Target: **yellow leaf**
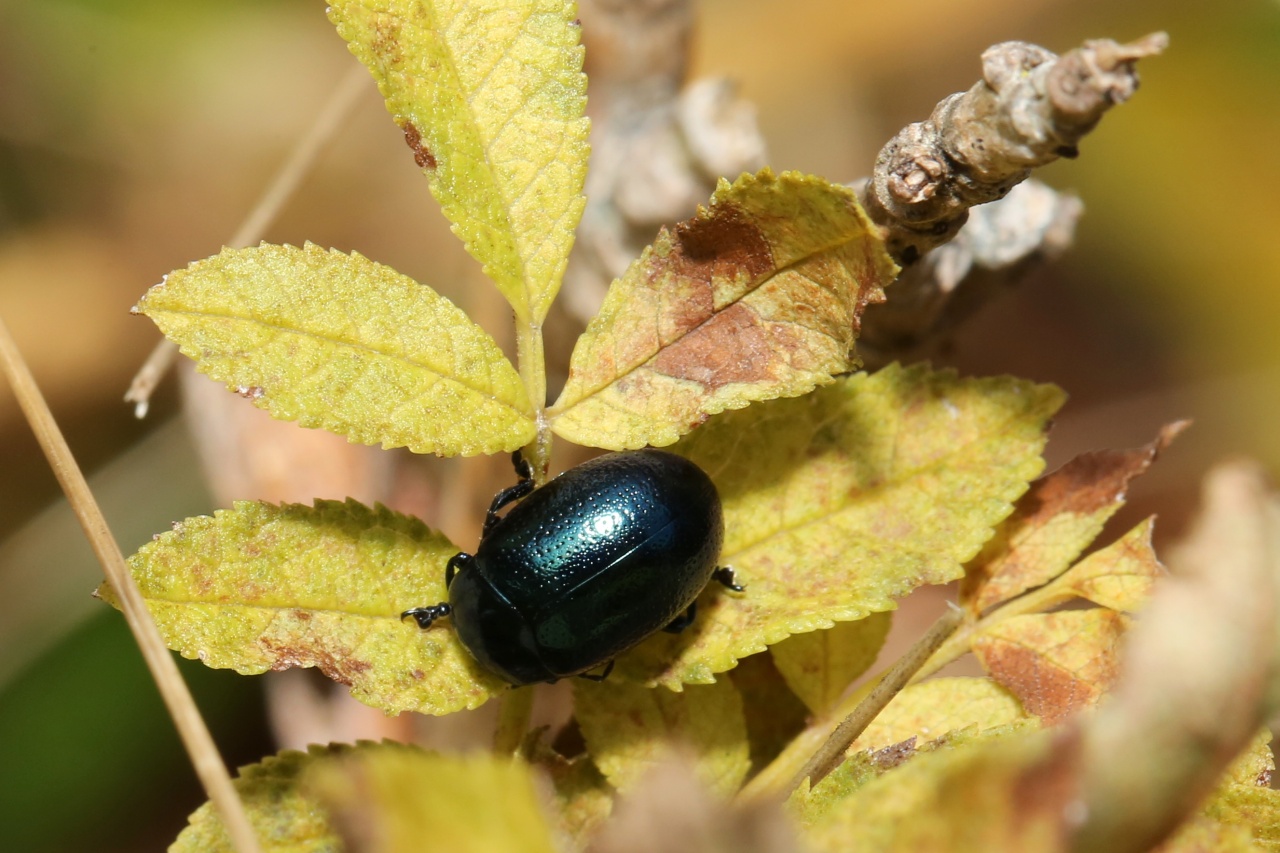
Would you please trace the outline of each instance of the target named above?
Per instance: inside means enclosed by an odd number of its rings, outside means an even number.
[[[1274,755],[1271,748],[1272,735],[1270,731],[1264,728],[1254,739],[1249,746],[1230,766],[1225,775],[1226,784],[1269,787],[1276,767]]]
[[[1143,447],[1125,451],[1105,451],[1083,454],[1035,483],[1019,503],[1015,514],[1005,523],[970,567],[961,588],[961,601],[977,613],[1048,582],[1065,570],[1100,533],[1105,522],[1122,506],[1130,481],[1147,470],[1159,453],[1189,424],[1177,421],[1164,427],[1155,441]]]
[[[279,418],[345,435],[352,441],[447,455],[471,455],[515,450],[529,442],[535,431],[532,409],[518,374],[492,339],[451,302],[405,276],[354,253],[349,256],[309,244],[300,248],[264,244],[255,248],[228,250],[175,272],[145,294],[136,309],[150,317],[206,373]]]
[[[727,678],[713,684],[691,688],[681,693],[618,683],[594,684],[581,680],[575,682],[575,713],[592,759],[612,785],[624,793],[634,787],[648,770],[669,757],[673,746],[691,750],[700,780],[713,792],[726,796],[737,790],[749,768],[749,751],[741,697]]]
[[[1058,389],[1009,378],[961,379],[951,372],[893,366],[871,376],[854,375],[799,399],[773,401],[714,419],[674,449],[697,462],[715,480],[724,504],[726,535],[721,561],[735,568],[746,592],[731,595],[713,584],[699,599],[697,621],[681,635],[659,634],[619,658],[617,675],[677,689],[681,683],[708,683],[739,660],[787,637],[894,608],[894,600],[921,585],[955,580],[1040,469],[1045,425],[1064,397]]]
[[[1185,824],[1171,839],[1151,850],[1150,853],[1258,853],[1269,848],[1255,844],[1252,835],[1246,827],[1224,824],[1198,815]]]
[[[980,739],[963,746],[923,752],[898,767],[869,780],[815,820],[802,836],[809,850],[836,853],[865,850],[880,853],[960,853],[1065,852],[1067,809],[1053,798],[1023,795],[1028,776],[1037,772],[1036,782],[1049,785],[1057,777],[1070,784],[1071,765],[1051,762],[1050,741],[1041,735]]]
[[[416,519],[379,507],[372,510],[355,502],[320,501],[313,507],[242,502],[213,516],[190,518],[143,547],[128,562],[144,598],[170,648],[214,668],[231,668],[245,675],[296,667],[317,667],[329,677],[349,686],[354,698],[392,714],[409,709],[435,715],[477,706],[507,686],[497,677],[480,668],[445,624],[426,632],[398,617],[405,609],[445,601],[444,564],[459,549]],[[114,591],[104,583],[99,595],[117,607]]]
[[[847,687],[874,663],[891,625],[890,612],[874,613],[859,621],[838,623],[829,629],[794,635],[770,647],[770,651],[779,670],[786,679],[788,685],[815,715],[824,715],[832,709]]]
[[[899,693],[849,748],[850,753],[871,749],[878,749],[914,738],[921,743],[935,739],[953,730],[973,726],[979,731],[1020,723],[1029,719],[1016,698],[1006,689],[987,678],[953,677],[934,679],[909,686]]]
[[[1207,816],[1224,824],[1247,829],[1260,849],[1271,851],[1280,851],[1280,791],[1267,787],[1239,785],[1230,785],[1213,797],[1205,810]]]
[[[1094,705],[1117,678],[1120,641],[1129,624],[1126,616],[1104,608],[1010,617],[982,630],[973,639],[973,652],[990,675],[1019,699],[1024,709],[1051,725],[1082,708]]]
[[[397,745],[362,744],[356,747],[336,744],[327,746],[313,745],[306,752],[286,751],[240,769],[232,784],[245,807],[250,823],[266,852],[342,850],[341,840],[328,815],[313,795],[302,787],[301,782],[304,773],[317,764],[360,750],[399,749]],[[236,853],[236,848],[223,826],[218,813],[211,803],[205,803],[190,816],[188,824],[169,848],[170,853]]]
[[[1150,517],[1114,543],[1084,558],[1041,590],[1033,593],[1043,610],[1079,597],[1104,607],[1124,612],[1136,612],[1149,597],[1157,579],[1167,574],[1155,554],[1151,539],[1155,519]]]
[[[306,774],[306,781],[335,816],[350,850],[380,853],[554,853],[547,819],[541,812],[531,772],[526,765],[486,755],[447,757],[404,748],[354,752],[344,759],[319,765]]]
[[[582,192],[587,162],[586,77],[581,73],[583,57],[573,0],[332,0],[328,13],[351,51],[373,74],[389,110],[429,180],[429,187],[467,248],[502,291],[520,321],[540,324],[557,292],[584,203]]]
[[[610,289],[601,311],[575,345],[566,387],[548,414],[555,433],[578,444],[616,449],[669,445],[711,415],[762,400],[801,395],[856,367],[854,341],[864,305],[883,300],[882,288],[897,275],[877,233],[849,189],[795,173],[772,174],[768,169],[730,184],[722,180],[706,209],[660,236]]]
[[[555,806],[553,816],[556,820],[557,829],[573,842],[576,850],[585,847],[587,841],[612,812],[615,793],[588,755],[581,755],[571,760],[552,754],[539,757],[535,766],[549,774],[552,783]]]
[[[773,761],[786,746],[804,730],[810,713],[804,704],[792,691],[768,652],[745,657],[727,674],[742,697],[748,738],[752,771],[758,771]]]
[[[810,781],[807,777],[787,800],[785,807],[788,814],[801,826],[806,828],[818,823],[831,811],[857,790],[889,768],[880,766],[872,752],[858,752],[850,755],[815,787],[810,789]]]

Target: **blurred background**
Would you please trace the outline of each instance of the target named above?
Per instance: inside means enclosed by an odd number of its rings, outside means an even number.
[[[1162,541],[1176,537],[1195,508],[1201,473],[1217,458],[1243,453],[1280,466],[1274,423],[1280,415],[1280,169],[1273,151],[1280,136],[1280,3],[1268,0],[1176,5],[1152,0],[909,0],[878,4],[828,0],[704,0],[696,5],[692,76],[728,75],[755,106],[770,165],[849,182],[867,174],[882,143],[906,123],[926,118],[938,100],[977,81],[984,47],[1019,38],[1062,52],[1095,36],[1129,40],[1162,28],[1172,37],[1168,52],[1139,65],[1144,87],[1085,140],[1078,160],[1053,164],[1037,176],[1085,202],[1074,250],[965,325],[939,359],[975,376],[1006,373],[1059,384],[1071,394],[1047,452],[1051,467],[1084,450],[1145,444],[1165,421],[1190,416],[1196,423],[1135,487],[1119,528],[1158,511]],[[13,330],[128,554],[173,520],[215,509],[170,376],[141,422],[121,397],[159,335],[128,308],[165,273],[220,250],[354,62],[314,0],[0,0],[0,314]],[[10,850],[162,850],[203,799],[121,617],[88,596],[101,576],[7,387],[0,388],[0,821]],[[357,106],[264,239],[358,250],[448,294],[503,341],[508,317],[449,229],[368,79]],[[274,750],[258,680],[182,662],[229,762],[242,765]],[[457,476],[476,485],[447,500],[402,478],[389,490],[462,542],[474,541],[478,508],[509,474],[505,462],[413,460],[427,482]]]

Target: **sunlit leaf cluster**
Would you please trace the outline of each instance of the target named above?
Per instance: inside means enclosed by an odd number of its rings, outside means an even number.
[[[308,245],[230,249],[171,274],[138,304],[203,372],[279,418],[339,433],[352,441],[451,457],[525,450],[542,479],[552,438],[612,450],[661,445],[698,463],[722,497],[726,531],[721,563],[732,565],[746,591],[704,590],[691,628],[653,636],[622,656],[605,684],[574,683],[572,718],[563,731],[528,734],[517,757],[448,757],[404,745],[363,743],[284,753],[242,770],[237,785],[267,850],[623,850],[635,824],[658,839],[686,821],[705,849],[737,849],[744,831],[817,850],[1067,850],[1079,816],[1062,803],[1088,783],[1089,716],[1122,678],[1122,649],[1164,572],[1152,546],[1152,518],[1116,536],[1106,528],[1134,480],[1183,427],[1175,423],[1143,449],[1087,454],[1042,477],[1047,428],[1066,398],[1058,388],[1011,377],[969,378],[923,364],[855,374],[861,316],[899,272],[850,189],[806,174],[762,172],[722,181],[694,217],[665,229],[616,282],[574,348],[564,389],[548,404],[540,330],[558,291],[581,212],[587,150],[583,57],[573,3],[562,0],[335,0],[328,14],[355,57],[369,69],[453,230],[512,308],[521,363],[513,365],[490,336],[438,292],[367,258]],[[447,623],[422,631],[401,613],[445,598],[445,563],[461,549],[422,521],[380,506],[321,500],[310,506],[249,502],[179,523],[134,554],[129,566],[169,646],[186,657],[246,674],[313,666],[380,711],[441,715],[478,706],[513,689],[471,659]],[[955,583],[965,617],[959,629],[856,738],[827,777],[794,778],[832,729],[875,691],[896,602],[918,587]],[[1268,734],[1262,732],[1208,798],[1163,848],[1168,851],[1280,848]],[[196,811],[174,850],[229,850],[217,816],[208,805]],[[971,652],[985,676],[926,678]]]

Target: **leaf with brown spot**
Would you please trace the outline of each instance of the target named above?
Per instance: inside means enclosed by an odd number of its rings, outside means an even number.
[[[399,618],[404,609],[445,601],[444,565],[459,549],[418,520],[380,507],[371,509],[356,502],[317,501],[314,507],[237,501],[233,509],[188,519],[141,548],[128,563],[168,646],[186,657],[249,675],[292,667],[318,667],[328,677],[348,685],[354,698],[392,714],[409,709],[435,715],[478,706],[507,686],[475,663],[446,622],[425,631]],[[114,606],[118,606],[114,592],[105,582],[98,594]]]
[[[582,680],[574,682],[575,714],[593,760],[610,783],[624,793],[633,787],[651,767],[667,759],[675,747],[691,751],[699,778],[715,793],[726,796],[736,791],[749,769],[749,751],[742,701],[732,682],[724,678],[714,684],[692,687],[680,693],[617,683],[595,684]]]
[[[419,167],[425,171],[431,191],[469,253],[481,263],[522,322],[541,323],[558,290],[585,202],[582,192],[587,167],[589,122],[585,117],[586,87],[579,27],[573,25],[575,3],[570,0],[506,0],[500,3],[452,3],[439,0],[331,0],[328,14],[352,53],[370,70]]]
[[[883,300],[882,289],[897,273],[874,229],[849,189],[795,173],[774,174],[768,170],[720,184],[707,207],[673,229],[666,229],[610,289],[603,307],[575,346],[564,391],[548,413],[554,432],[578,444],[615,449],[668,445],[714,414],[762,400],[800,395],[857,366],[853,345],[865,304]]]
[[[891,625],[891,612],[872,613],[862,620],[838,623],[829,629],[794,635],[770,647],[770,652],[792,691],[803,700],[813,714],[824,715],[831,711],[847,687],[875,662]]]
[[[1165,426],[1155,441],[1143,447],[1124,451],[1105,451],[1083,454],[1035,483],[1019,503],[1016,511],[968,568],[961,590],[961,601],[974,612],[980,612],[1048,582],[1065,570],[1100,533],[1105,522],[1123,505],[1129,483],[1148,469],[1159,453],[1189,424],[1182,420]]]
[[[1034,720],[1024,710],[1014,695],[994,681],[984,678],[955,677],[933,679],[907,687],[894,698],[849,748],[850,754],[860,751],[881,748],[912,739],[923,742],[938,738],[953,730],[975,725],[977,732]]]
[[[744,657],[788,637],[894,608],[895,599],[924,584],[954,581],[1041,468],[1045,426],[1064,398],[1057,388],[1009,378],[971,379],[919,365],[911,368],[889,367],[873,375],[854,375],[799,399],[772,401],[714,419],[674,449],[698,463],[714,479],[723,500],[726,530],[721,562],[734,567],[746,591],[731,594],[714,584],[700,596],[697,621],[681,635],[658,634],[619,658],[615,677],[678,688],[682,683],[706,683]]]
[[[1128,625],[1128,618],[1104,607],[1085,610],[1018,616],[1002,620],[978,633],[972,643],[973,652],[991,676],[1018,697],[1026,711],[1039,717],[1048,725],[1052,725],[1080,709],[1094,705],[1116,679],[1120,641]]]

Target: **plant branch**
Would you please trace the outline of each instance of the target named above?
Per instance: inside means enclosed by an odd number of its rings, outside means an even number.
[[[841,721],[822,747],[796,775],[788,787],[788,792],[797,790],[806,778],[815,786],[842,762],[849,747],[897,694],[910,683],[917,671],[953,633],[964,618],[964,611],[951,604],[947,610],[915,644],[876,683],[867,695],[850,714]]]
[[[121,607],[209,799],[220,814],[236,849],[242,853],[256,853],[261,849],[225,765],[191,695],[150,614],[122,554],[83,475],[4,322],[0,318],[0,371],[6,375],[36,436],[107,577],[119,595]]]
[[[814,721],[802,732],[767,766],[744,786],[737,799],[743,802],[758,802],[779,795],[785,796],[799,787],[805,778],[811,778],[811,788],[840,764],[849,746],[894,697],[911,681],[915,673],[943,645],[965,618],[964,611],[951,604],[947,610],[888,671],[870,680],[842,700],[829,716]],[[843,715],[842,721],[832,731],[830,720]]]
[[[1124,46],[1110,40],[1093,40],[1061,56],[1026,42],[1008,42],[993,46],[983,53],[983,79],[966,92],[954,94],[940,102],[929,119],[904,128],[880,151],[872,176],[860,189],[861,200],[869,215],[884,231],[890,254],[905,267],[955,236],[967,218],[969,208],[1001,198],[1039,166],[1077,154],[1077,144],[1112,106],[1126,101],[1138,87],[1135,61],[1161,52],[1169,41],[1164,33],[1156,33]]]

